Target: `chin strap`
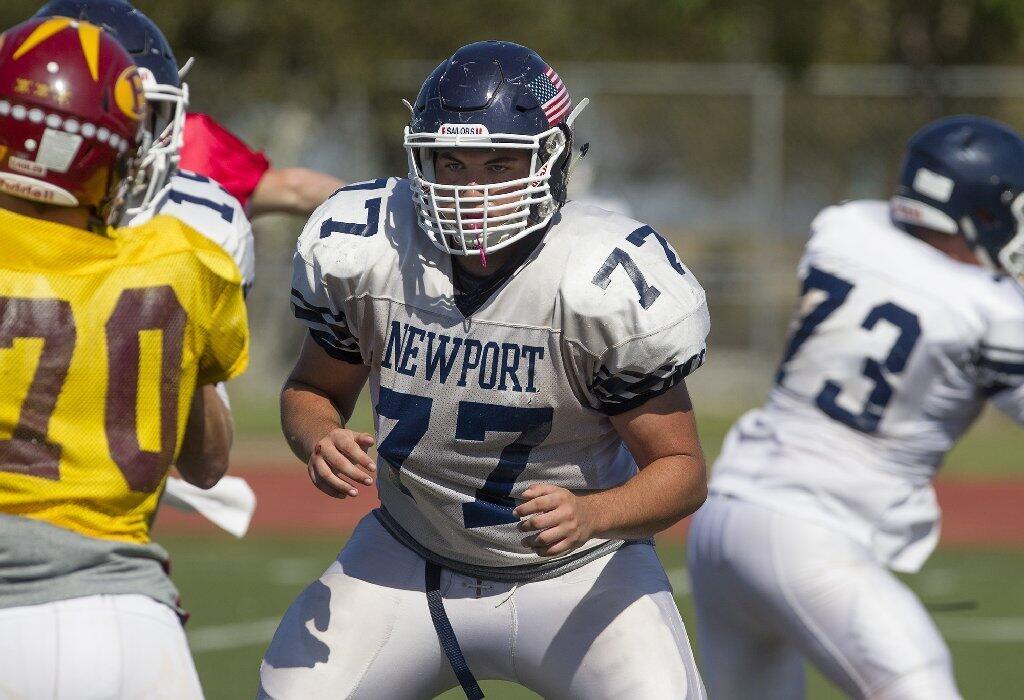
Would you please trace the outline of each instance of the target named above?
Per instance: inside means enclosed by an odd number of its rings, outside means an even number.
[[[574,159],[570,151],[569,156],[570,161],[566,168],[565,183],[566,189],[577,166],[588,153],[590,148],[589,142],[584,142],[580,148],[579,155]],[[590,103],[589,98],[583,98],[575,107],[567,118],[565,124],[571,130],[575,121],[582,112]]]
[[[565,179],[566,179],[566,186],[567,186],[581,161],[586,157],[589,152],[590,146],[589,142],[582,144],[580,148],[579,155],[569,164]]]
[[[190,57],[180,68],[178,72],[179,80],[183,80],[190,71],[194,65],[195,61],[195,57]]]
[[[476,238],[480,255],[480,259],[482,267],[487,268],[487,260],[485,242],[479,233],[478,233]]]
[[[589,98],[583,98],[572,111],[567,118],[565,124],[571,129],[576,119],[589,104],[590,102]]]

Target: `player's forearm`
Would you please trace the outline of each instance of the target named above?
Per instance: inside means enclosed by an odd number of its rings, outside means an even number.
[[[218,395],[215,385],[206,385],[197,389],[194,396],[181,448],[175,465],[187,483],[205,489],[212,488],[228,470],[230,448],[233,440],[233,423],[230,411]]]
[[[706,470],[702,454],[667,456],[654,461],[621,486],[582,497],[593,519],[594,537],[613,539],[638,539],[650,537],[696,511],[704,502],[707,496]]]
[[[337,406],[325,392],[313,386],[294,379],[289,379],[282,390],[280,400],[281,423],[283,432],[290,448],[297,457],[304,462],[308,462],[316,443],[333,430],[344,427],[346,420]]]
[[[344,185],[342,181],[327,174],[304,168],[274,168],[266,172],[259,182],[251,200],[250,210],[253,217],[273,213],[284,213],[308,216],[332,194]]]

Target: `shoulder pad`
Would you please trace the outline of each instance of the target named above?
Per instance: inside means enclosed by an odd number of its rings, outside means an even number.
[[[171,180],[167,191],[156,207],[155,213],[175,217],[224,249],[233,258],[241,273],[246,287],[252,284],[255,273],[254,243],[251,224],[238,200],[217,183],[209,178],[187,171],[179,171]]]
[[[206,269],[225,282],[236,285],[242,285],[241,274],[236,263],[223,248],[176,217],[161,214],[156,216],[149,221],[135,228],[136,238],[143,245],[166,253],[190,251]],[[153,238],[160,243],[153,247]]]
[[[888,202],[880,200],[854,200],[826,207],[816,215],[811,224],[811,239],[819,241],[832,235],[837,235],[846,240],[846,233],[854,236],[866,226],[875,227],[891,228]]]
[[[359,282],[383,257],[394,252],[386,233],[385,220],[392,194],[405,181],[394,178],[386,178],[348,185],[331,196],[314,212],[304,228],[297,243],[296,262],[300,260],[313,269],[322,284],[339,285],[332,291],[345,297],[356,294]]]
[[[562,223],[570,228],[573,239],[569,265],[560,287],[564,328],[568,339],[581,343],[591,354],[598,356],[618,345],[680,323],[695,322],[699,333],[706,334],[707,310],[704,290],[666,239],[651,227],[624,216],[587,205],[576,205],[562,209],[565,215]]]

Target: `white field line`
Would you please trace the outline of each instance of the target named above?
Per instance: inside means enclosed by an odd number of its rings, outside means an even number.
[[[189,631],[187,635],[191,650],[195,654],[233,649],[264,644],[269,642],[280,621],[280,617],[272,617],[259,620],[202,627]]]
[[[998,643],[1017,644],[1024,643],[1024,617],[995,617],[977,618],[965,617],[957,619],[951,618],[939,622],[940,629],[947,640],[953,641],[983,643]]]
[[[199,654],[226,650],[268,643],[277,627],[280,618],[274,617],[251,621],[201,627],[189,630],[187,634],[190,648],[194,654]],[[294,571],[309,565],[308,561],[298,558],[281,562],[272,571],[272,578],[289,580],[275,580],[275,583],[293,583]],[[667,572],[676,596],[685,596],[690,594],[690,582],[685,568],[679,567]]]
[[[269,642],[279,622],[279,618],[273,617],[254,621],[210,626],[194,629],[188,635],[190,647],[194,654],[200,654],[265,644]],[[1003,618],[969,618],[944,620],[939,625],[945,639],[956,642],[1002,644],[1024,644],[1024,617],[1007,617]]]

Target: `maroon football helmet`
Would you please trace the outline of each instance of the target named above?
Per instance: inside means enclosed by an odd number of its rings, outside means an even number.
[[[0,35],[0,192],[50,205],[90,207],[104,222],[110,222],[121,206],[139,149],[141,120],[145,110],[142,81],[131,57],[119,43],[95,25],[73,19],[59,17],[26,21]]]

